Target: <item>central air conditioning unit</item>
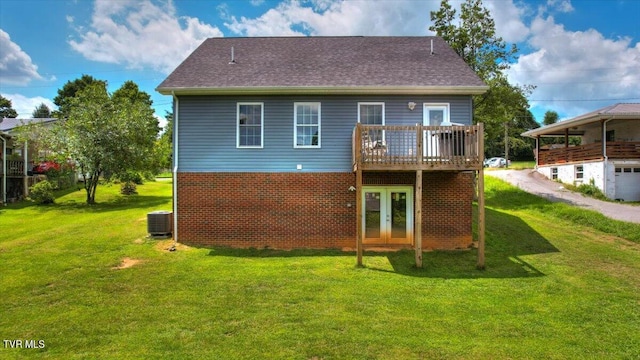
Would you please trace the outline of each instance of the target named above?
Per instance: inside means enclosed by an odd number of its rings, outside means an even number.
[[[171,236],[172,232],[173,217],[173,213],[169,211],[155,211],[147,214],[147,218],[148,226],[147,225],[148,233],[152,236]]]

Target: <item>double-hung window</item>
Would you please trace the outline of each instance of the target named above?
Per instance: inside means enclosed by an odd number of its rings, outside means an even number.
[[[385,104],[381,102],[362,102],[358,104],[358,122],[365,125],[385,125]],[[375,146],[375,144],[382,144],[384,141],[384,134],[383,130],[369,130],[362,136],[366,137],[365,141],[373,145],[369,146]]]
[[[358,122],[367,125],[385,125],[385,114],[384,103],[372,103],[362,102],[358,104]]]
[[[263,120],[263,103],[237,103],[237,148],[263,148],[263,135],[264,131]]]
[[[319,102],[296,102],[294,105],[294,148],[321,148],[321,107]]]

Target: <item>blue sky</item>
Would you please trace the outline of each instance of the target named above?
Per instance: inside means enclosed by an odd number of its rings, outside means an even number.
[[[429,12],[438,8],[441,1],[421,0],[246,0],[209,1],[191,0],[0,0],[0,93],[12,101],[21,118],[30,117],[35,107],[43,102],[53,109],[52,100],[64,83],[86,74],[108,81],[111,92],[131,79],[152,96],[156,113],[161,119],[171,107],[171,98],[156,93],[154,89],[186,56],[206,38],[219,36],[362,35],[431,35]],[[517,43],[520,51],[508,74],[512,82],[538,86],[529,97],[533,112],[539,122],[547,109],[557,111],[562,118],[569,118],[618,102],[640,102],[640,0],[483,0],[495,20],[498,34],[508,43]],[[450,1],[458,9],[460,1]]]

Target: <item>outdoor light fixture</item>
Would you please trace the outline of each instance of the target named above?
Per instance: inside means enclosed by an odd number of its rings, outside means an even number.
[[[412,111],[415,109],[416,103],[414,102],[408,102],[408,108],[411,112]]]

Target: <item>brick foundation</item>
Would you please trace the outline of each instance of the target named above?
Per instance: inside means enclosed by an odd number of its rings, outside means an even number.
[[[196,246],[217,246],[289,249],[296,248],[356,248],[356,193],[347,190],[355,184],[355,174],[351,173],[177,173],[177,214],[179,242]],[[471,243],[472,204],[473,192],[473,174],[467,173],[423,172],[423,249],[446,249],[467,248]],[[415,185],[415,173],[366,173],[363,177],[364,185]]]
[[[259,248],[267,247],[280,249],[303,248],[341,248],[354,246],[356,234],[356,213],[355,192],[349,192],[349,187],[355,185],[355,175],[351,173],[178,173],[178,233],[179,241],[186,244],[204,246],[254,247]]]

